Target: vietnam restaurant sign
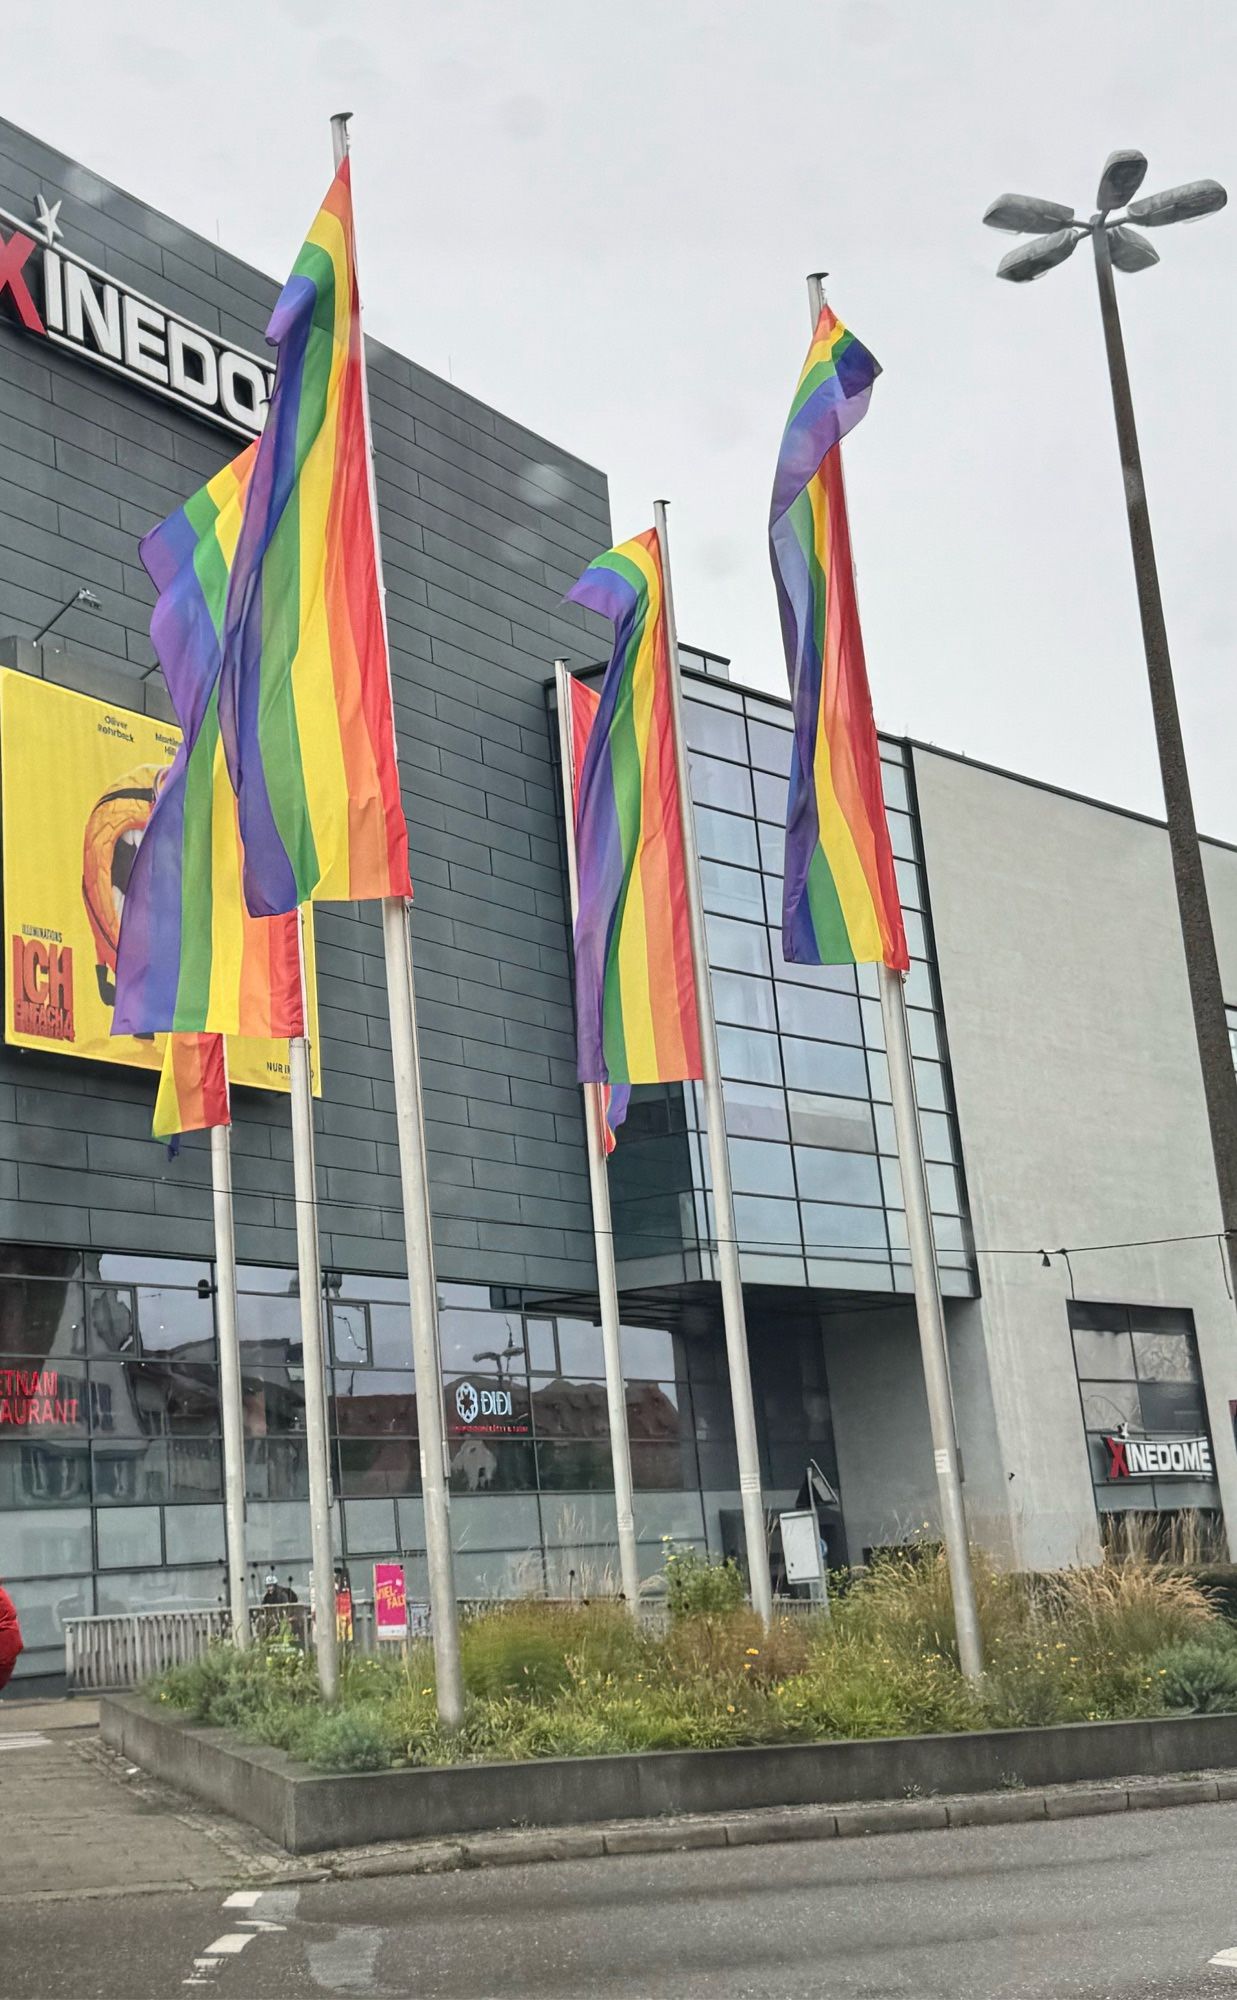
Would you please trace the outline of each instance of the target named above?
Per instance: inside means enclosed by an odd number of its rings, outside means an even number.
[[[50,207],[39,195],[37,223],[25,223],[0,208],[0,306],[31,334],[56,344],[247,439],[262,429],[273,375],[271,366],[111,276],[60,243],[59,200]]]
[[[1123,1437],[1109,1434],[1102,1439],[1108,1454],[1107,1477],[1109,1481],[1137,1479],[1192,1478],[1213,1479],[1215,1475],[1210,1440],[1204,1436],[1184,1438]]]

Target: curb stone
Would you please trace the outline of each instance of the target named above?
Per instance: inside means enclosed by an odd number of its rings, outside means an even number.
[[[1022,1824],[1237,1800],[1237,1772],[1205,1776],[1105,1787],[1070,1787],[841,1807],[778,1807],[722,1816],[671,1817],[586,1828],[516,1829],[453,1841],[435,1841],[322,1856],[319,1870],[304,1872],[300,1879],[342,1879],[443,1873],[457,1870],[707,1849]]]

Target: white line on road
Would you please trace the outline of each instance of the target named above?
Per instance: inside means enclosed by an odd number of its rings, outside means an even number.
[[[195,1971],[199,1972],[216,1970],[221,1961],[216,1957],[195,1957],[194,1961]]]
[[[1212,1965],[1237,1969],[1237,1946],[1223,1950],[1208,1961]]]
[[[261,1899],[263,1891],[239,1891],[231,1894],[224,1900],[222,1907],[226,1909],[253,1909]]]
[[[246,1933],[235,1932],[225,1934],[214,1941],[207,1947],[207,1954],[212,1955],[236,1955],[243,1951],[247,1945],[257,1934],[252,1932]]]
[[[27,1750],[49,1745],[50,1740],[47,1736],[37,1732],[14,1732],[7,1734],[0,1734],[0,1752]]]

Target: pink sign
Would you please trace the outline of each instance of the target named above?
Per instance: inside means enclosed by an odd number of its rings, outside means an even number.
[[[405,1576],[402,1564],[388,1562],[373,1564],[375,1621],[375,1634],[378,1639],[398,1640],[407,1637],[408,1625]]]

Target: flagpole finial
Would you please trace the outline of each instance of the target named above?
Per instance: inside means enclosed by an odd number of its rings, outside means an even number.
[[[334,156],[334,163],[337,171],[350,151],[349,142],[348,125],[353,115],[350,111],[333,114],[330,119]]]

